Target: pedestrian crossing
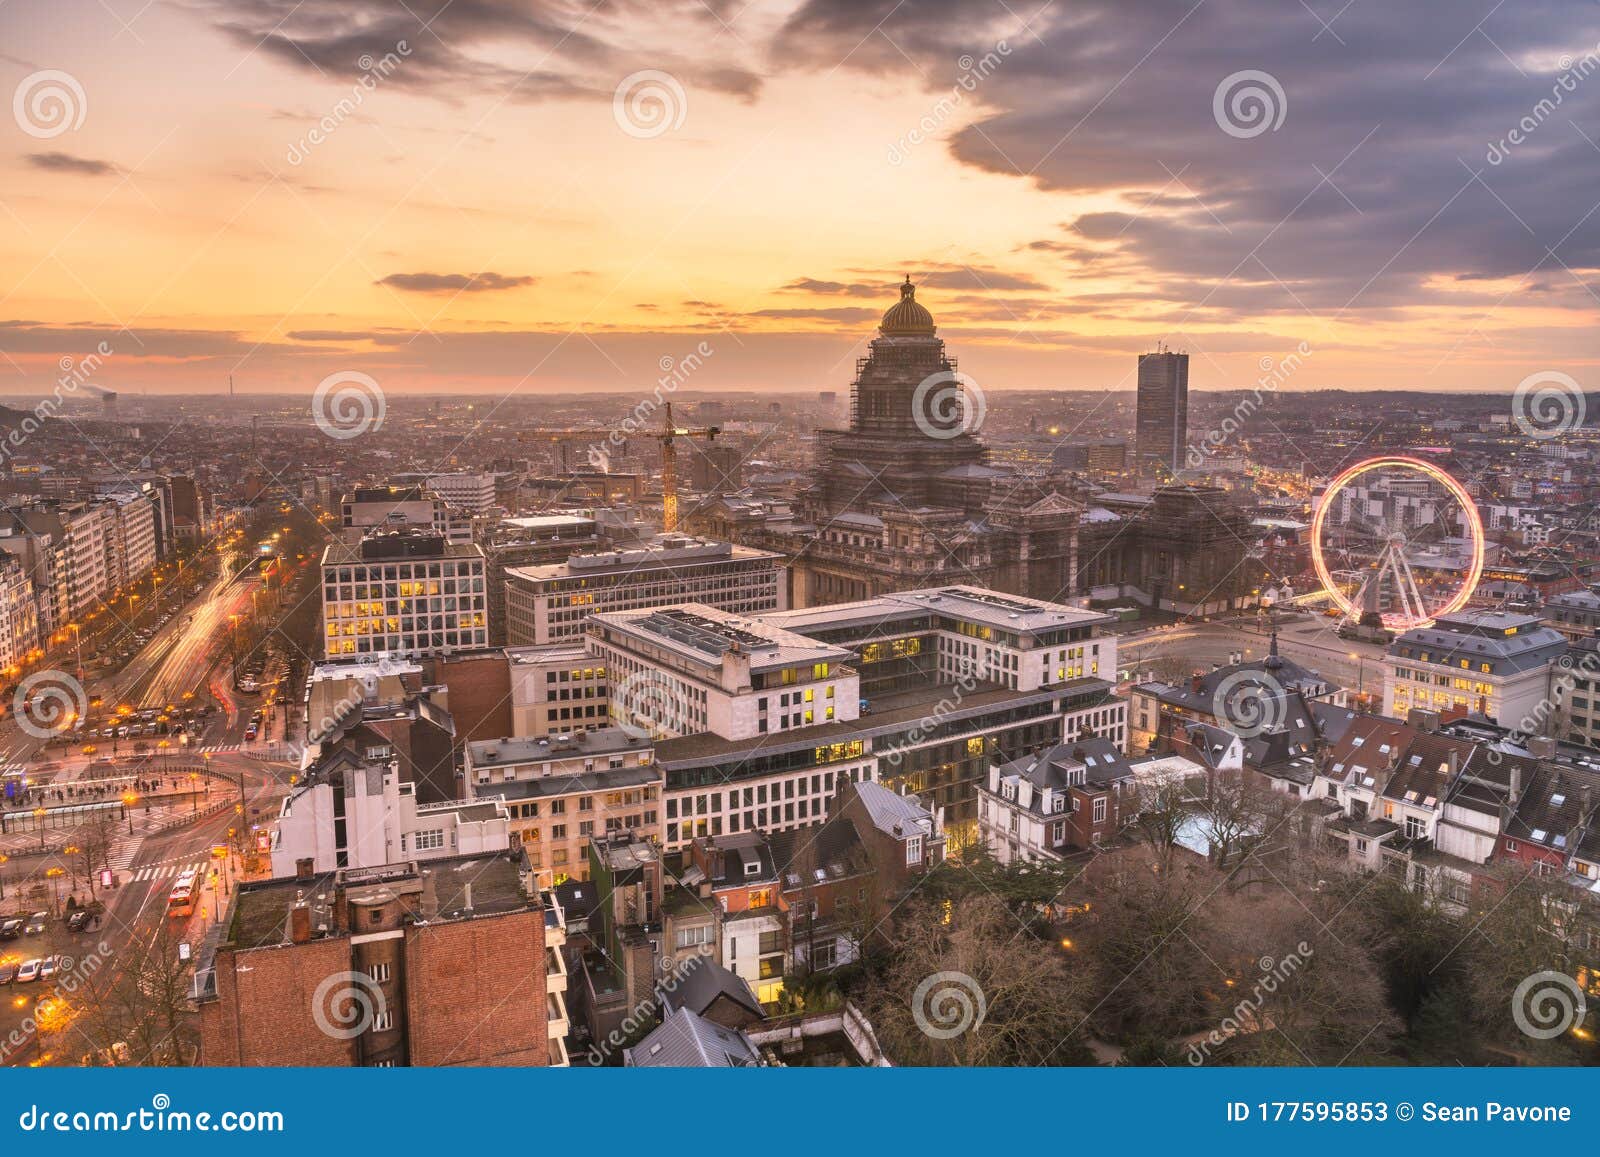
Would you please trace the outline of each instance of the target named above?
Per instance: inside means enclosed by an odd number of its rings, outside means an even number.
[[[172,878],[192,873],[199,874],[205,870],[208,861],[202,860],[190,863],[185,862],[148,865],[137,870],[132,877],[134,882],[140,882]]]
[[[112,844],[107,853],[107,866],[114,871],[126,871],[130,866],[133,859],[143,842],[143,837],[133,837],[119,836]]]
[[[202,754],[212,754],[236,752],[242,750],[243,745],[240,743],[233,743],[229,744],[219,744],[202,746],[197,749]]]

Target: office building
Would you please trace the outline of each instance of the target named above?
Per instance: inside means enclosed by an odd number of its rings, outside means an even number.
[[[1567,652],[1567,639],[1537,616],[1502,612],[1461,612],[1439,616],[1432,625],[1408,630],[1389,644],[1384,672],[1384,715],[1404,719],[1414,707],[1447,715],[1480,715],[1507,727],[1542,735],[1545,719],[1555,710],[1549,695],[1551,668]]]
[[[1184,467],[1188,414],[1188,355],[1163,349],[1140,355],[1138,361],[1136,429],[1136,455],[1140,476],[1170,479]]]
[[[605,666],[597,664],[581,641],[537,647],[507,647],[504,652],[509,665],[511,726],[510,734],[519,737],[538,737],[589,730],[609,726],[609,683]]]
[[[511,567],[506,570],[507,640],[513,647],[581,640],[589,617],[596,613],[696,602],[738,614],[757,614],[782,609],[782,565],[778,554],[684,535],[664,535],[643,546],[573,555],[564,562],[532,567]]]
[[[1114,697],[1115,639],[1102,634],[1107,615],[968,587],[947,587],[745,619],[695,605],[597,616],[590,627],[589,653],[608,670],[618,720],[657,735],[656,754],[665,782],[665,847],[676,850],[698,836],[761,830],[778,833],[818,822],[832,797],[847,783],[877,782],[918,796],[930,810],[942,810],[956,847],[976,836],[976,788],[996,752],[1011,757],[1093,733],[1121,746],[1126,742],[1126,703]]]
[[[342,498],[340,508],[342,538],[354,544],[373,532],[413,528],[431,530],[453,543],[472,542],[471,516],[451,509],[442,497],[419,485],[391,485],[385,486],[357,487]]]
[[[485,647],[488,642],[485,557],[477,545],[450,543],[436,533],[414,529],[375,533],[357,543],[331,542],[322,559],[322,613],[325,657],[367,654],[422,655]]]

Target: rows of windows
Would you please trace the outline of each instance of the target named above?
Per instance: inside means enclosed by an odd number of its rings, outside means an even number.
[[[773,781],[681,795],[669,795],[666,801],[666,845],[670,850],[700,836],[717,836],[753,830],[778,831],[819,822],[826,816],[828,802],[834,794],[836,772],[830,770]],[[869,766],[837,769],[838,780],[856,782],[873,779]]]

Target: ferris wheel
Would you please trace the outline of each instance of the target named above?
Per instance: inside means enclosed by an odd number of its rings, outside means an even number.
[[[1313,519],[1311,551],[1317,577],[1346,618],[1402,632],[1464,607],[1477,587],[1484,561],[1484,531],[1476,505],[1459,481],[1432,462],[1403,455],[1368,459],[1346,469],[1329,484]]]

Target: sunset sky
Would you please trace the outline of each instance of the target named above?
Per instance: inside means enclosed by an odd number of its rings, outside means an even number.
[[[1594,389],[1600,280],[1600,4],[1285,0],[899,0],[540,2],[533,0],[10,0],[0,5],[0,91],[13,98],[0,135],[0,394],[45,392],[62,357],[81,357],[103,339],[114,349],[98,380],[110,389],[195,392],[304,390],[336,369],[368,372],[392,391],[647,389],[661,360],[711,346],[695,388],[839,390],[906,272],[969,376],[986,388],[1128,388],[1136,354],[1162,341],[1191,353],[1194,387],[1242,387],[1304,340],[1313,352],[1291,387],[1511,390],[1528,373],[1559,369]],[[1244,70],[1267,75],[1268,126],[1239,121],[1218,86]],[[615,97],[628,77],[644,92],[639,109]]]

